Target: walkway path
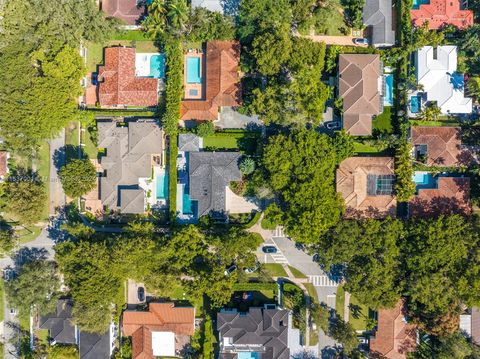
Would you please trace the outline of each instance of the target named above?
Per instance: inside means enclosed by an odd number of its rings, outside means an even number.
[[[61,208],[65,206],[66,200],[65,194],[62,187],[58,174],[57,168],[65,163],[65,153],[64,149],[65,143],[65,130],[63,129],[57,138],[55,138],[49,141],[50,155],[49,192],[50,197],[49,206],[49,213],[51,216],[55,214],[57,208]]]

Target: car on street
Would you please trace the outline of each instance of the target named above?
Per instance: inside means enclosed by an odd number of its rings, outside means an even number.
[[[263,252],[266,253],[277,253],[278,250],[277,249],[275,246],[263,246],[262,249]]]
[[[13,308],[10,308],[10,309],[9,313],[11,317],[13,317],[17,315],[18,313],[17,309]]]
[[[137,295],[138,299],[140,302],[144,302],[145,300],[145,291],[144,287],[138,287],[137,291]]]
[[[353,42],[357,45],[368,45],[369,43],[368,39],[364,38],[354,38]]]
[[[224,271],[225,276],[229,276],[232,273],[237,269],[237,266],[235,265],[233,265],[231,266]]]

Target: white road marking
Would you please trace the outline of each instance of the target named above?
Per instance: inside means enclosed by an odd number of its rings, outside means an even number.
[[[331,278],[331,280],[328,276],[324,275],[309,275],[308,278],[309,278],[309,282],[313,284],[316,287],[337,287],[338,285],[338,279],[336,278]]]
[[[272,231],[272,237],[285,237],[284,232],[284,230],[282,226],[277,226],[275,230]]]

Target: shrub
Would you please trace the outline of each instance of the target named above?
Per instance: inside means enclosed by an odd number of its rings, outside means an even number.
[[[264,218],[262,219],[261,226],[264,229],[270,230],[274,230],[277,226],[281,224],[282,218],[282,212],[278,205],[274,203],[272,203],[265,209],[264,214]]]
[[[395,190],[397,198],[399,202],[408,202],[415,193],[416,188],[414,183],[412,179],[414,172],[411,154],[412,147],[407,141],[402,144],[398,146],[395,158],[395,173],[396,177]]]
[[[248,157],[246,157],[242,159],[242,160],[239,167],[243,175],[247,175],[247,176],[253,173],[255,169],[255,162],[252,158]]]
[[[204,359],[209,359],[213,358],[213,335],[212,322],[211,317],[207,315],[204,325],[204,335],[203,356]]]
[[[215,129],[213,123],[209,121],[207,121],[199,124],[196,128],[196,134],[200,137],[207,137],[212,135],[215,133]]]
[[[59,177],[66,195],[72,198],[77,198],[89,192],[95,188],[96,180],[96,170],[91,161],[87,159],[83,160],[75,159],[67,163],[59,172]]]
[[[166,133],[171,136],[176,135],[177,131],[178,123],[180,116],[180,109],[183,92],[183,50],[181,42],[176,40],[168,40],[165,45],[166,67],[167,68],[166,75],[165,106],[165,112],[163,116],[163,125]]]

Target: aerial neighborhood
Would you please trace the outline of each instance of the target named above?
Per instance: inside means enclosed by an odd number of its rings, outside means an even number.
[[[0,359],[143,359],[166,358],[211,359],[296,359],[305,358],[472,359],[480,356],[480,0],[5,0],[0,3],[0,191]]]

